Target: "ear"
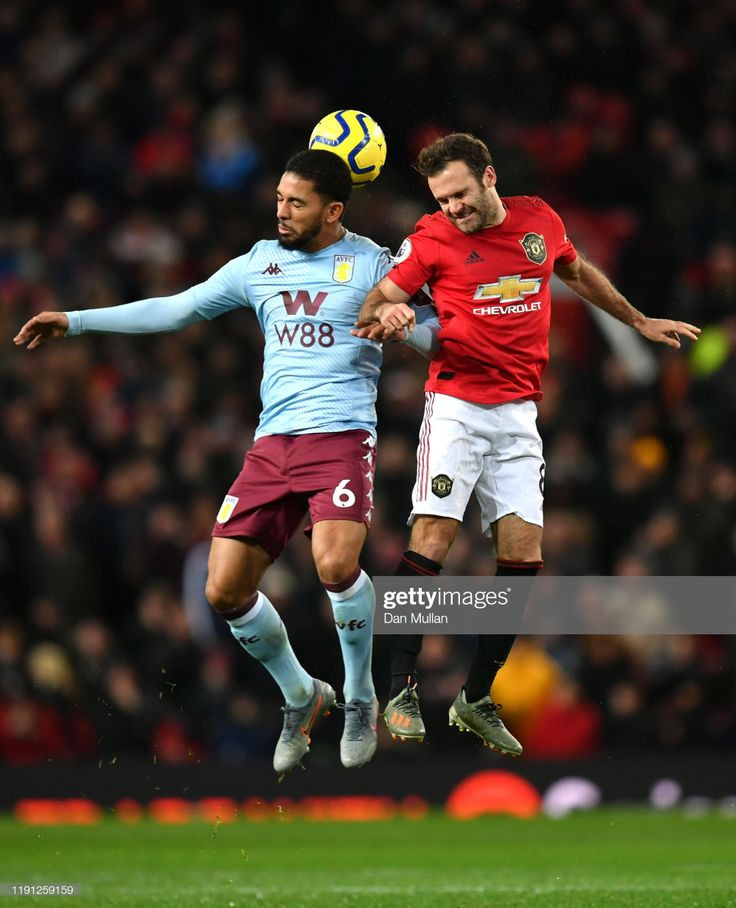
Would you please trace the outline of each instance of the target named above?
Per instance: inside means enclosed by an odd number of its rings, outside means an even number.
[[[485,168],[483,176],[483,184],[485,188],[491,188],[495,186],[497,181],[496,170],[490,165]]]
[[[326,206],[325,211],[325,224],[332,224],[340,220],[345,209],[344,203],[333,201]]]

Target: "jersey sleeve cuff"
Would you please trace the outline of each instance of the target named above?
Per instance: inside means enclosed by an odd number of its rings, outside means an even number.
[[[402,342],[430,360],[435,356],[439,349],[439,343],[437,337],[438,325],[424,324],[416,324],[413,330],[407,334],[407,338]]]
[[[77,311],[64,312],[69,321],[69,326],[66,333],[67,337],[82,334],[82,328],[81,313]]]
[[[578,257],[578,254],[576,250],[574,250],[563,255],[558,257],[555,261],[560,263],[564,265],[568,265],[575,261]]]
[[[395,269],[386,275],[399,289],[412,296],[424,285],[425,281],[424,281],[418,286],[412,286],[407,279],[405,282]]]

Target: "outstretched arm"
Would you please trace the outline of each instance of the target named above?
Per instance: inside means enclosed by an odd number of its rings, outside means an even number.
[[[242,257],[228,263],[204,282],[172,296],[147,299],[114,307],[68,312],[43,312],[29,320],[20,330],[14,339],[15,344],[33,349],[47,339],[78,335],[86,332],[142,334],[174,331],[201,320],[214,318],[223,313],[249,304],[240,279]]]
[[[661,343],[677,349],[681,346],[679,336],[682,335],[696,342],[701,329],[696,326],[677,320],[649,318],[632,306],[601,271],[580,254],[577,259],[569,264],[556,263],[554,272],[562,281],[576,293],[586,300],[625,324],[635,329],[644,337],[655,343]]]
[[[147,299],[114,307],[68,312],[45,311],[31,318],[20,330],[14,339],[15,344],[33,349],[47,339],[78,335],[87,332],[140,334],[173,331],[204,318],[197,310],[197,298],[191,289],[169,297]]]

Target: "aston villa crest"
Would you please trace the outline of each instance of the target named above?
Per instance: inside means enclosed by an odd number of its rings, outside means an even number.
[[[528,259],[535,264],[541,264],[546,260],[547,252],[544,237],[535,233],[528,233],[519,241],[522,246]]]
[[[346,283],[350,282],[353,276],[355,257],[354,255],[334,255],[333,280],[338,283]]]

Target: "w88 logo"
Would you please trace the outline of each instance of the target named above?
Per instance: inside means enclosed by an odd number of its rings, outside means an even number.
[[[324,348],[331,347],[334,343],[334,327],[331,323],[323,322],[318,323],[312,322],[285,322],[280,324],[276,322],[274,326],[280,345],[292,347],[297,344],[307,348],[317,345]]]

